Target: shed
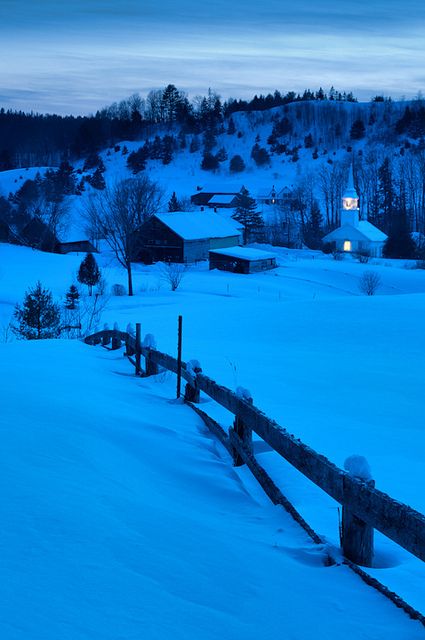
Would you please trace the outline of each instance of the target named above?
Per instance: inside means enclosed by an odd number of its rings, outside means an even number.
[[[73,252],[84,253],[94,253],[98,252],[95,246],[89,240],[85,239],[78,240],[74,240],[65,242],[58,242],[57,249],[58,253],[65,254]]]
[[[238,206],[239,195],[231,194],[227,194],[219,195],[215,195],[208,201],[207,206],[214,209],[225,208],[234,208]]]
[[[197,192],[191,196],[191,203],[200,206],[210,205],[211,199],[217,196],[221,198],[224,196],[230,196],[235,197],[241,192],[242,185],[230,185],[212,184],[208,184],[198,188]],[[214,204],[210,206],[218,206]]]
[[[139,256],[140,261],[147,262],[164,261],[189,263],[208,259],[209,249],[231,247],[241,243],[242,227],[240,223],[216,213],[205,211],[203,212],[184,212],[162,213],[154,215],[144,227]]]
[[[254,273],[275,268],[277,267],[275,255],[265,251],[243,247],[234,247],[229,249],[213,250],[209,250],[209,269],[217,269],[239,273],[247,274]]]

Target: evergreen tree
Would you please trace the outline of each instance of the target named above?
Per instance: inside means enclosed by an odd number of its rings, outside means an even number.
[[[44,288],[38,280],[34,288],[28,290],[25,295],[22,307],[18,304],[15,309],[14,316],[20,325],[13,328],[15,333],[19,338],[28,340],[37,339],[55,338],[59,336],[60,330],[60,315],[59,306],[53,302],[52,294],[49,290]]]
[[[389,233],[392,228],[394,213],[393,211],[396,203],[396,198],[393,179],[392,169],[390,161],[388,157],[386,157],[383,162],[378,171],[378,220],[376,220],[378,227]]]
[[[168,210],[169,212],[173,212],[182,211],[182,207],[179,201],[178,200],[175,192],[174,191],[168,203]]]
[[[230,117],[228,125],[227,132],[228,135],[232,135],[235,134],[236,130],[233,118],[231,117]]]
[[[383,248],[383,254],[386,258],[409,259],[415,257],[416,249],[416,245],[410,233],[407,217],[403,212],[398,212],[398,214],[394,217],[388,237]]]
[[[365,135],[365,126],[362,120],[358,119],[354,121],[350,130],[350,138],[354,140],[358,140],[363,138]]]
[[[236,155],[232,157],[230,161],[229,166],[230,173],[237,173],[241,172],[245,170],[245,163],[243,159],[240,155]]]
[[[221,147],[217,153],[216,155],[217,159],[220,163],[225,161],[229,158],[228,157],[227,153],[224,147]]]
[[[96,261],[92,253],[87,253],[87,254],[83,261],[81,262],[78,273],[77,278],[79,282],[88,286],[89,294],[91,297],[93,285],[94,286],[99,283],[101,277],[101,273]]]
[[[317,200],[313,199],[311,205],[308,221],[304,229],[303,238],[306,245],[311,249],[319,249],[322,243],[321,239],[323,235],[322,229],[323,219]]]
[[[251,152],[251,156],[254,160],[257,166],[264,166],[270,163],[270,156],[268,152],[265,148],[259,146],[256,142],[253,147]]]
[[[64,303],[65,308],[69,310],[73,310],[77,309],[80,295],[77,288],[74,284],[72,284],[69,290],[66,294],[65,299],[65,305]]]
[[[238,203],[232,218],[244,225],[244,239],[245,243],[257,238],[264,228],[264,222],[262,216],[257,210],[257,205],[255,200],[250,195],[248,190],[243,186],[238,196]]]
[[[219,166],[219,162],[216,155],[214,155],[209,152],[204,152],[203,158],[201,164],[201,168],[204,170],[215,171]]]
[[[87,179],[89,183],[94,189],[101,190],[105,189],[106,185],[104,178],[101,171],[99,167],[98,167],[93,175]]]

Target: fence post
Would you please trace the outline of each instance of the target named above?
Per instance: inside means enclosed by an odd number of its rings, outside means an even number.
[[[200,390],[197,385],[196,378],[197,374],[202,372],[201,366],[198,360],[189,360],[186,365],[186,370],[189,374],[193,376],[194,380],[193,386],[189,381],[185,386],[185,391],[184,400],[187,402],[200,403]]]
[[[177,369],[177,389],[176,396],[179,400],[181,393],[181,379],[182,357],[182,317],[180,314],[178,317],[178,346]]]
[[[366,523],[355,515],[350,509],[349,505],[343,505],[342,510],[341,533],[341,544],[343,553],[346,558],[356,564],[367,567],[373,566],[374,544],[374,532],[373,527]],[[372,479],[370,469],[366,459],[362,456],[354,455],[346,459],[344,466],[349,476],[356,478],[370,487],[375,487],[375,481]],[[344,476],[344,484],[348,481]]]
[[[236,414],[233,427],[235,432],[252,454],[252,429],[246,425],[240,417]],[[238,398],[252,405],[253,403],[253,399],[250,392],[246,389],[242,387],[237,387],[236,394]],[[234,466],[242,466],[244,463],[237,451],[233,446],[232,451]]]
[[[154,349],[156,348],[156,342],[154,336],[151,334],[147,334],[143,341],[143,347],[148,349],[148,353],[145,357],[145,364],[146,362],[145,370],[145,374],[147,377],[153,375],[158,375],[158,367],[157,363],[153,362],[149,350]]]
[[[121,341],[119,333],[119,328],[117,323],[115,323],[114,326],[112,338],[112,342],[111,349],[114,350],[120,349],[121,345]]]
[[[137,377],[141,375],[141,323],[136,323],[135,347],[135,348],[135,355],[136,369],[135,373]]]

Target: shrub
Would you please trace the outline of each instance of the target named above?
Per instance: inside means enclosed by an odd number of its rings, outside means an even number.
[[[357,259],[359,263],[363,264],[367,264],[369,260],[370,256],[369,252],[365,251],[361,252],[360,251],[357,255]]]
[[[126,295],[126,290],[123,284],[116,283],[112,285],[111,290],[112,295],[115,296],[121,297]]]
[[[230,161],[229,166],[230,173],[234,173],[243,172],[245,169],[245,163],[243,159],[240,155],[236,155],[232,157]]]
[[[344,253],[340,251],[334,249],[332,252],[332,255],[335,261],[340,261],[344,260]]]
[[[161,270],[161,275],[164,280],[169,284],[171,291],[176,291],[180,285],[183,278],[187,271],[187,265],[180,263],[174,263],[171,262],[164,264]]]
[[[381,285],[381,280],[380,276],[376,272],[370,271],[365,271],[359,282],[359,288],[362,293],[366,295],[371,296],[375,294],[377,290]]]

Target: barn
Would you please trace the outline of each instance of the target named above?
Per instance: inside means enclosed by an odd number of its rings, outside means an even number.
[[[242,240],[242,227],[240,223],[216,213],[206,211],[202,212],[184,212],[162,213],[154,215],[145,226],[139,254],[139,260],[148,263],[159,261],[190,263],[208,259],[210,249],[226,248],[238,245]]]
[[[272,269],[277,267],[275,255],[271,253],[246,247],[234,247],[227,249],[218,249],[209,251],[209,269],[217,269],[239,273],[248,274],[255,273],[266,270]]]
[[[86,239],[81,239],[79,240],[75,239],[71,241],[59,242],[57,246],[57,252],[62,254],[73,253],[73,252],[80,253],[96,253],[97,251],[96,247],[92,243],[92,242]]]

